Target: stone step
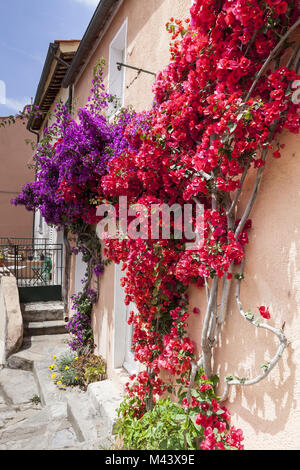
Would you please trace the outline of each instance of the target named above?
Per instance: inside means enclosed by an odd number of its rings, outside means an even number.
[[[28,371],[20,370],[14,370],[5,368],[0,371],[0,389],[2,396],[6,397],[6,402],[12,405],[18,405],[22,404],[29,403],[33,396],[38,394],[38,390],[36,382],[32,372]]]
[[[89,393],[76,387],[72,388],[60,389],[55,385],[55,381],[51,378],[52,372],[48,367],[52,363],[54,353],[57,357],[69,351],[68,343],[71,339],[69,335],[58,335],[43,335],[24,338],[23,348],[17,353],[10,357],[7,365],[13,369],[24,369],[32,373],[28,375],[24,372],[20,372],[13,370],[3,372],[3,379],[6,395],[17,403],[19,398],[13,394],[18,393],[26,403],[31,399],[33,394],[39,396],[41,403],[40,415],[42,423],[37,422],[37,433],[33,432],[32,438],[29,438],[30,434],[26,429],[32,430],[30,421],[24,421],[24,425],[12,429],[16,442],[12,445],[7,443],[11,436],[5,426],[3,437],[4,441],[1,448],[1,419],[0,423],[0,450],[5,449],[9,446],[27,449],[47,449],[58,448],[92,450],[109,450],[113,448],[115,439],[112,434],[112,430],[116,415],[115,411],[122,397],[112,382],[107,380],[89,385]],[[13,378],[15,373],[24,374],[30,387],[25,395],[20,385],[12,382],[12,391],[8,391],[7,374],[12,374]],[[43,420],[44,412],[46,417],[46,428],[43,427]],[[0,394],[0,408],[1,406],[1,392]]]
[[[76,433],[77,439],[81,442],[88,442],[92,445],[96,444],[99,450],[109,450],[113,443],[113,438],[110,430],[105,421],[100,414],[94,407],[86,393],[77,394],[69,398],[67,403],[68,419]]]
[[[64,306],[63,302],[59,301],[54,301],[50,302],[35,302],[25,303],[21,305],[21,309],[24,322],[40,322],[45,321],[64,320]]]
[[[33,370],[34,362],[41,361],[52,361],[53,350],[58,355],[62,354],[69,350],[69,344],[71,340],[70,334],[66,333],[65,334],[51,335],[40,335],[27,337],[23,338],[23,343],[21,349],[16,353],[10,356],[7,361],[7,367],[14,369],[21,369],[31,371]]]
[[[34,361],[33,372],[37,385],[42,405],[50,410],[54,418],[56,414],[64,414],[74,430],[78,442],[85,443],[86,449],[109,450],[113,443],[114,439],[111,432],[112,426],[110,421],[106,416],[101,413],[96,399],[91,400],[90,395],[78,388],[61,390],[57,387],[51,377],[52,372],[48,370],[49,361]]]
[[[63,320],[52,320],[50,321],[46,321],[36,322],[38,321],[30,322],[24,322],[24,336],[26,337],[40,335],[47,335],[66,334],[66,327],[67,323]]]
[[[112,435],[114,432],[114,427],[116,423],[117,419],[117,411],[123,399],[123,394],[119,388],[115,384],[112,380],[108,379],[99,382],[95,382],[88,385],[87,393],[90,400],[94,407],[99,413],[105,426],[109,431]]]

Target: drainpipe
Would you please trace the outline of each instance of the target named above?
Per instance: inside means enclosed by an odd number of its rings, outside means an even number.
[[[71,115],[72,110],[73,100],[73,86],[71,83],[68,88],[69,90],[68,106],[68,110]]]

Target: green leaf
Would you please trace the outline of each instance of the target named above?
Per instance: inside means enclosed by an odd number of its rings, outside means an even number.
[[[252,119],[252,115],[249,110],[245,113],[244,119],[245,118],[247,120],[251,120]]]
[[[225,378],[226,382],[231,381],[235,379],[235,376],[231,374],[228,374]]]
[[[259,367],[263,369],[264,369],[265,373],[269,368],[270,364],[271,363],[268,362],[264,363],[260,364],[260,365]]]
[[[235,279],[239,280],[243,280],[244,279],[244,275],[242,274],[237,273],[234,275]]]
[[[245,314],[245,318],[250,321],[253,321],[254,317],[254,316],[251,311],[252,310],[247,311]]]

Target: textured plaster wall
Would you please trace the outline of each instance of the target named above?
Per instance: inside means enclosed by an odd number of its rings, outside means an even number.
[[[31,162],[32,156],[32,150],[31,146],[25,143],[25,138],[35,142],[35,136],[27,131],[25,126],[21,120],[17,120],[15,124],[8,125],[0,128],[0,236],[21,237],[31,237],[33,229],[33,218],[32,213],[28,212],[23,206],[16,207],[10,204],[10,200],[20,192],[23,185],[34,178],[33,171],[28,168],[27,164]]]
[[[79,107],[86,104],[93,75],[93,68],[99,58],[103,57],[106,62],[104,75],[106,86],[108,82],[108,69],[109,45],[126,19],[128,19],[127,50],[125,62],[129,65],[145,69],[155,73],[164,68],[169,62],[169,46],[170,36],[165,29],[165,25],[172,15],[175,19],[187,17],[191,3],[191,0],[124,0],[124,1],[97,48],[89,60],[88,64],[75,86],[75,105]],[[125,72],[125,105],[131,105],[138,111],[151,107],[153,97],[152,92],[152,86],[154,82],[154,76],[142,73],[130,87],[132,80],[136,77],[137,72],[127,68]]]

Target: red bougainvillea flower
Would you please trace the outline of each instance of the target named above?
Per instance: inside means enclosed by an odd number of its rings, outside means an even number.
[[[266,319],[270,319],[271,317],[269,310],[269,308],[264,306],[260,306],[259,308],[258,306],[258,309],[260,313],[261,316]]]

